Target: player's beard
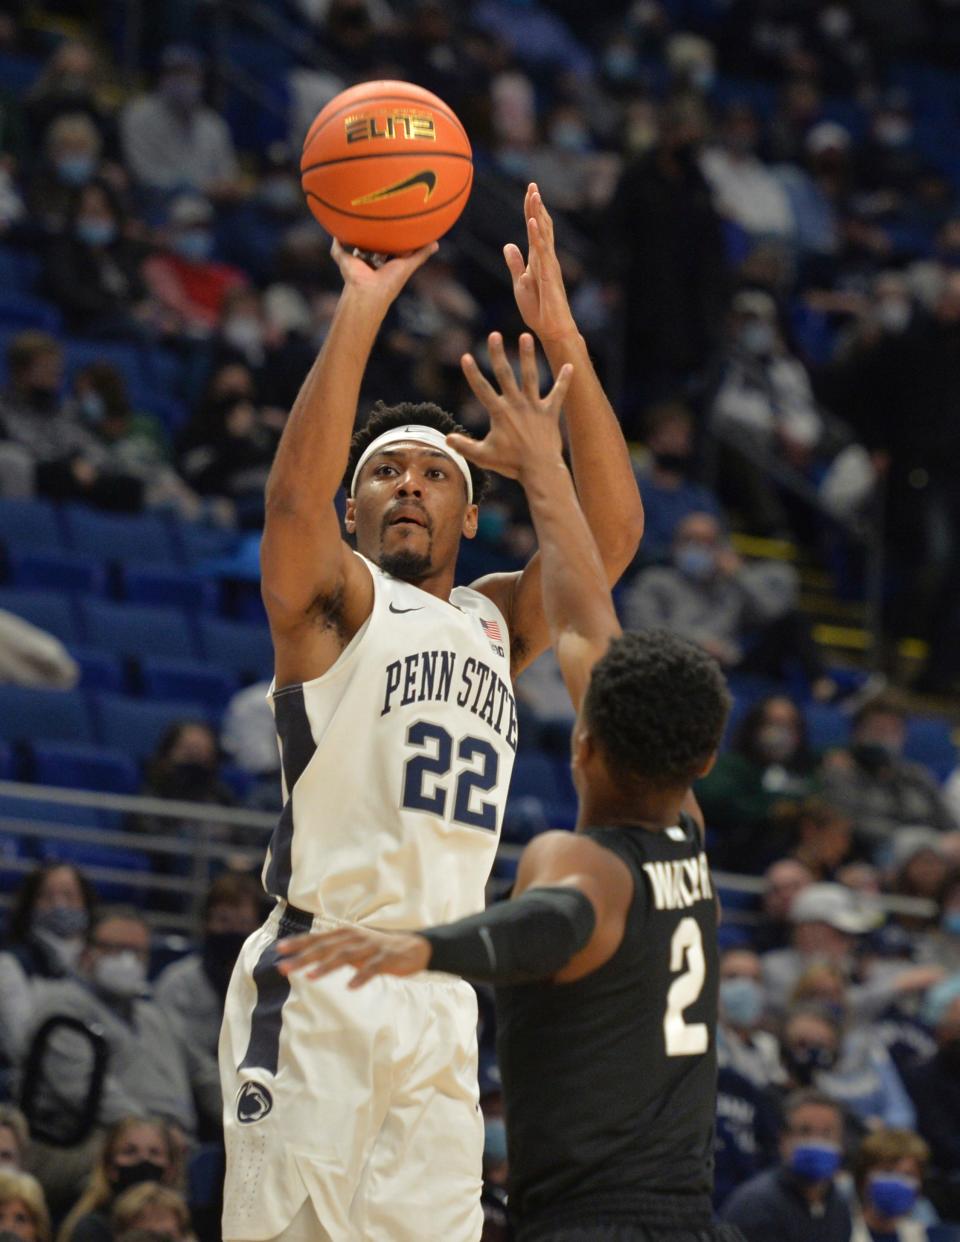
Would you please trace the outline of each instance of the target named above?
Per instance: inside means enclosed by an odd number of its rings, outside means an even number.
[[[408,549],[401,549],[390,552],[382,552],[379,564],[381,569],[395,578],[413,583],[420,582],[429,576],[432,570],[431,548],[425,554]]]

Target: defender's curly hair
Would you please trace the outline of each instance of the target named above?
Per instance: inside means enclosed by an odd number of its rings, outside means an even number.
[[[624,633],[612,641],[606,654],[595,664],[584,702],[584,717],[614,776],[655,788],[674,789],[688,786],[720,744],[732,701],[718,663],[697,646],[663,629]]]
[[[470,434],[450,414],[432,402],[403,402],[389,406],[378,400],[373,406],[366,422],[352,437],[343,485],[348,495],[357,463],[370,444],[383,433],[408,424],[419,424],[432,427],[446,435],[453,433]],[[484,499],[489,489],[490,481],[488,473],[468,462],[473,486],[473,502],[478,504]]]

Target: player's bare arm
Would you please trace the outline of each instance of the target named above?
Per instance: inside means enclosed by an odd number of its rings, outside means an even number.
[[[262,591],[275,643],[277,685],[306,680],[324,673],[369,614],[374,594],[369,574],[342,539],[333,501],[345,470],[362,379],[373,344],[388,309],[415,270],[437,249],[435,243],[374,269],[333,242],[332,251],[345,283],[325,345],[302,385],[287,422],[266,486],[266,518],[261,551]]]
[[[527,262],[518,247],[508,244],[504,252],[513,283],[515,297],[524,322],[539,339],[556,378],[564,365],[573,365],[573,380],[564,406],[573,474],[579,499],[598,548],[608,585],[616,582],[635,555],[643,530],[642,502],[620,425],[603,389],[569,307],[555,246],[552,221],[535,184],[528,186],[524,206],[528,237]],[[510,624],[513,673],[517,675],[551,644],[541,601],[541,558],[538,553],[520,574],[493,574],[473,585],[496,601]]]

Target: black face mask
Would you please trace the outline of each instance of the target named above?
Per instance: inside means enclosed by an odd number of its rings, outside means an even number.
[[[161,1182],[166,1172],[166,1167],[148,1160],[143,1160],[127,1165],[116,1165],[112,1183],[115,1188],[115,1194],[118,1195],[132,1186],[151,1181]]]
[[[219,995],[225,996],[234,965],[247,936],[244,932],[209,932],[204,936],[202,955],[203,969],[210,982]]]
[[[836,1064],[836,1051],[825,1046],[803,1047],[792,1048],[786,1045],[783,1050],[784,1063],[793,1078],[803,1086],[809,1086],[816,1071],[828,1071]]]
[[[59,400],[58,390],[34,385],[25,389],[25,395],[30,406],[38,413],[51,414],[56,411]]]
[[[653,452],[652,457],[657,466],[664,470],[681,474],[687,474],[691,468],[692,456],[688,454],[663,453]]]
[[[850,747],[850,751],[856,762],[869,772],[876,772],[891,765],[895,757],[892,751],[879,743],[856,743]]]
[[[205,764],[193,762],[172,764],[164,782],[165,789],[170,793],[180,793],[185,797],[194,796],[207,792],[215,782],[215,771]]]

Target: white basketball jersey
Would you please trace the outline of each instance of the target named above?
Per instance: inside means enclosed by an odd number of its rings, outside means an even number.
[[[493,863],[517,745],[516,705],[510,681],[510,650],[506,621],[491,600],[469,588],[455,587],[448,603],[367,563],[374,580],[372,613],[329,671],[312,681],[270,692],[282,754],[284,806],[263,870],[266,891],[314,914],[389,929],[411,929],[446,922],[483,909],[485,884]]]

